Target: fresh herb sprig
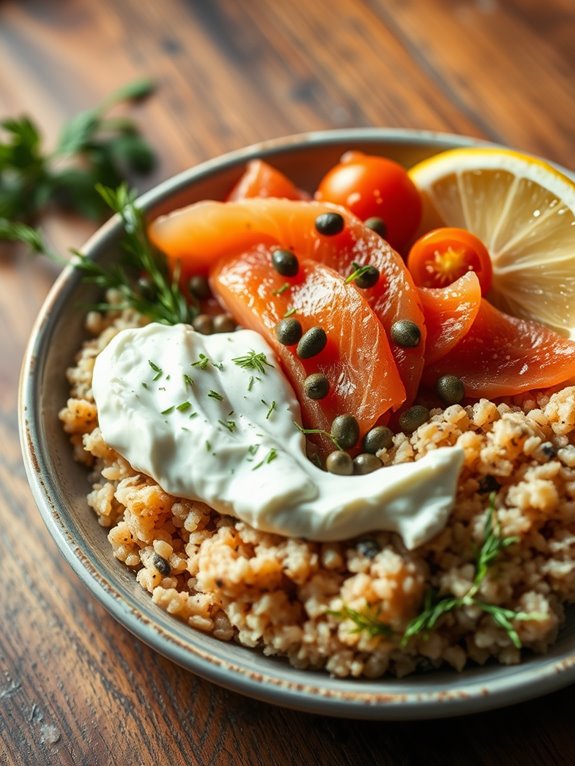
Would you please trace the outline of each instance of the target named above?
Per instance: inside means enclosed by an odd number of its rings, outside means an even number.
[[[374,607],[367,607],[361,612],[353,609],[347,606],[343,606],[341,610],[331,610],[326,612],[340,620],[350,619],[356,626],[351,632],[356,633],[366,632],[371,637],[381,636],[391,637],[393,633],[391,626],[380,619],[380,611]]]
[[[265,352],[255,352],[254,350],[250,350],[247,355],[232,358],[232,361],[238,366],[243,369],[250,370],[255,370],[265,375],[266,373],[266,367],[274,368],[273,366],[267,359]]]
[[[405,647],[413,637],[430,633],[445,614],[466,606],[473,606],[490,615],[494,622],[506,632],[514,646],[518,649],[523,645],[513,623],[517,621],[542,619],[543,615],[534,612],[530,613],[510,609],[483,601],[476,596],[490,569],[504,549],[519,541],[515,536],[501,537],[495,517],[495,495],[492,493],[485,523],[483,541],[475,556],[475,573],[472,585],[463,597],[448,596],[441,599],[432,589],[426,593],[422,611],[409,622],[400,640],[400,646]],[[342,619],[349,619],[356,624],[355,632],[367,631],[371,636],[382,635],[389,636],[393,633],[391,626],[379,619],[379,615],[371,606],[360,612],[345,606],[340,611],[327,613]]]
[[[505,630],[516,649],[521,649],[521,640],[513,624],[514,621],[541,619],[543,615],[512,610],[499,605],[488,603],[476,597],[491,568],[503,550],[519,541],[517,536],[501,536],[495,517],[495,496],[492,492],[485,524],[483,542],[475,557],[475,573],[473,582],[466,594],[461,597],[448,597],[440,599],[433,592],[429,592],[426,597],[423,611],[409,623],[403,635],[401,643],[404,647],[413,636],[429,633],[443,615],[462,607],[473,606],[490,615],[496,624]]]
[[[98,184],[96,188],[108,206],[120,217],[124,231],[122,246],[124,253],[124,260],[110,266],[104,266],[89,259],[79,252],[73,251],[77,257],[74,266],[83,273],[84,280],[106,290],[112,288],[120,292],[121,300],[115,303],[101,302],[95,308],[102,310],[131,308],[154,321],[166,324],[190,323],[198,311],[197,306],[187,301],[179,286],[179,268],[174,268],[171,275],[165,256],[151,244],[148,238],[144,216],[135,201],[135,193],[122,183],[116,190]],[[137,277],[142,274],[147,275],[144,287],[138,286]]]
[[[124,116],[109,116],[110,109],[120,103],[141,101],[152,93],[154,86],[150,80],[138,80],[117,90],[96,107],[79,113],[64,126],[55,149],[51,152],[45,149],[40,129],[29,117],[11,118],[0,121],[0,240],[25,242],[34,252],[52,255],[34,226],[48,208],[61,207],[97,221],[107,212],[105,203],[95,189],[97,182],[114,188],[132,174],[143,174],[149,172],[155,164],[155,153],[141,135],[134,121]]]

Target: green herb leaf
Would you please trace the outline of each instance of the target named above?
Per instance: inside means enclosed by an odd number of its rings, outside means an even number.
[[[329,610],[327,613],[342,621],[348,619],[356,625],[352,632],[357,633],[365,631],[371,637],[381,636],[390,637],[393,633],[391,626],[380,619],[380,609],[366,605],[366,607],[362,612],[354,610],[347,606],[343,606],[341,610]]]
[[[266,375],[266,367],[274,368],[272,364],[268,362],[266,354],[262,352],[257,353],[253,350],[249,350],[251,351],[246,355],[239,357],[232,358],[232,361],[237,365],[243,369],[252,370],[256,370],[262,374]]]

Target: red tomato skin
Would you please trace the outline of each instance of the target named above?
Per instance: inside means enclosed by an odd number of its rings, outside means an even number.
[[[344,206],[362,220],[374,217],[382,218],[386,227],[385,238],[395,250],[402,252],[415,235],[421,220],[422,204],[419,192],[405,170],[399,163],[383,157],[364,154],[360,152],[348,152],[321,180],[315,195],[316,200],[330,202]]]
[[[442,227],[431,231],[419,238],[411,247],[407,259],[407,265],[417,286],[427,288],[441,288],[453,283],[467,272],[473,271],[477,274],[483,297],[488,293],[492,283],[493,271],[491,259],[488,250],[480,239],[464,229],[453,227]]]
[[[260,159],[248,161],[244,172],[227,197],[228,202],[244,199],[273,197],[294,200],[302,200],[309,199],[309,194],[297,188],[289,178],[265,161]]]

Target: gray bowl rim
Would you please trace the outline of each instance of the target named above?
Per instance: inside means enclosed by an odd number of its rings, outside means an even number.
[[[128,602],[115,587],[113,573],[103,571],[89,549],[71,535],[66,520],[67,508],[58,505],[58,477],[51,472],[48,458],[41,441],[42,414],[37,404],[38,382],[41,378],[51,334],[61,311],[80,282],[79,272],[67,265],[55,281],[33,326],[21,369],[18,406],[20,438],[26,473],[34,498],[49,531],[64,558],[91,593],[118,622],[147,645],[184,668],[216,684],[258,700],[301,711],[350,718],[380,720],[410,720],[439,718],[476,713],[528,700],[559,689],[575,681],[575,645],[567,651],[530,659],[514,667],[481,668],[451,677],[458,679],[469,676],[470,682],[462,689],[449,689],[449,681],[438,684],[438,689],[405,691],[403,679],[374,682],[332,678],[323,672],[298,671],[286,665],[253,672],[253,650],[241,647],[249,661],[230,661],[225,655],[225,645],[222,641],[222,652],[205,651],[203,635],[184,625],[186,639],[172,623],[182,626],[173,617],[168,624],[160,615],[144,615],[136,600]],[[422,144],[441,151],[447,148],[498,145],[488,141],[442,132],[379,128],[357,128],[307,132],[261,142],[201,163],[162,182],[139,198],[139,206],[148,211],[201,179],[241,165],[254,158],[270,158],[293,150],[342,144],[367,143]],[[82,250],[91,257],[98,257],[121,230],[115,215],[93,235]],[[570,171],[556,165],[564,174],[574,177]],[[270,659],[258,654],[264,666]],[[449,674],[438,674],[437,678],[449,678]],[[148,612],[155,608],[150,599]]]

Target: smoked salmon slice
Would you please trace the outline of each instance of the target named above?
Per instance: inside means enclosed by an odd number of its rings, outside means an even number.
[[[266,162],[260,159],[256,159],[247,163],[246,169],[227,197],[230,202],[244,199],[273,197],[294,200],[310,199],[310,195],[296,187],[294,183],[286,176]]]
[[[174,263],[179,261],[184,275],[207,273],[217,268],[218,260],[231,255],[238,256],[259,244],[290,249],[301,259],[313,260],[330,268],[347,278],[355,269],[354,264],[375,266],[381,274],[378,280],[371,288],[359,289],[353,281],[348,287],[361,293],[383,325],[389,340],[393,324],[399,320],[410,320],[420,328],[421,340],[417,346],[408,348],[391,343],[392,353],[405,388],[407,403],[411,403],[417,392],[423,369],[426,331],[419,293],[401,257],[378,235],[345,209],[328,203],[270,198],[256,198],[224,203],[218,202],[200,202],[153,221],[149,231],[152,240]],[[343,217],[345,225],[341,233],[331,236],[320,234],[315,227],[317,216],[334,211]]]
[[[428,365],[436,362],[450,352],[469,331],[472,326],[480,307],[481,299],[481,285],[475,272],[470,271],[459,278],[450,285],[440,288],[418,288],[427,330],[427,338],[425,352],[425,363]]]
[[[532,390],[548,388],[566,382],[575,376],[575,343],[560,336],[552,330],[538,323],[509,316],[482,299],[477,315],[470,330],[449,353],[424,369],[423,383],[431,389],[440,375],[453,374],[462,379],[467,397],[493,399],[517,394]]]
[[[219,259],[212,271],[210,283],[222,303],[241,325],[261,333],[274,349],[299,398],[304,428],[329,432],[334,417],[347,413],[355,415],[362,436],[393,408],[399,407],[406,395],[384,329],[364,297],[345,282],[337,272],[323,264],[307,259],[301,260],[297,277],[285,278],[270,268],[271,253],[269,246],[259,244],[238,255]],[[299,359],[295,345],[287,346],[280,343],[274,330],[276,324],[287,315],[300,322],[304,333],[315,326],[323,327],[329,341],[324,349],[310,358]],[[304,380],[311,373],[323,373],[329,381],[329,394],[321,400],[312,399],[305,395]],[[320,434],[313,438],[324,456],[335,448],[333,442]]]

